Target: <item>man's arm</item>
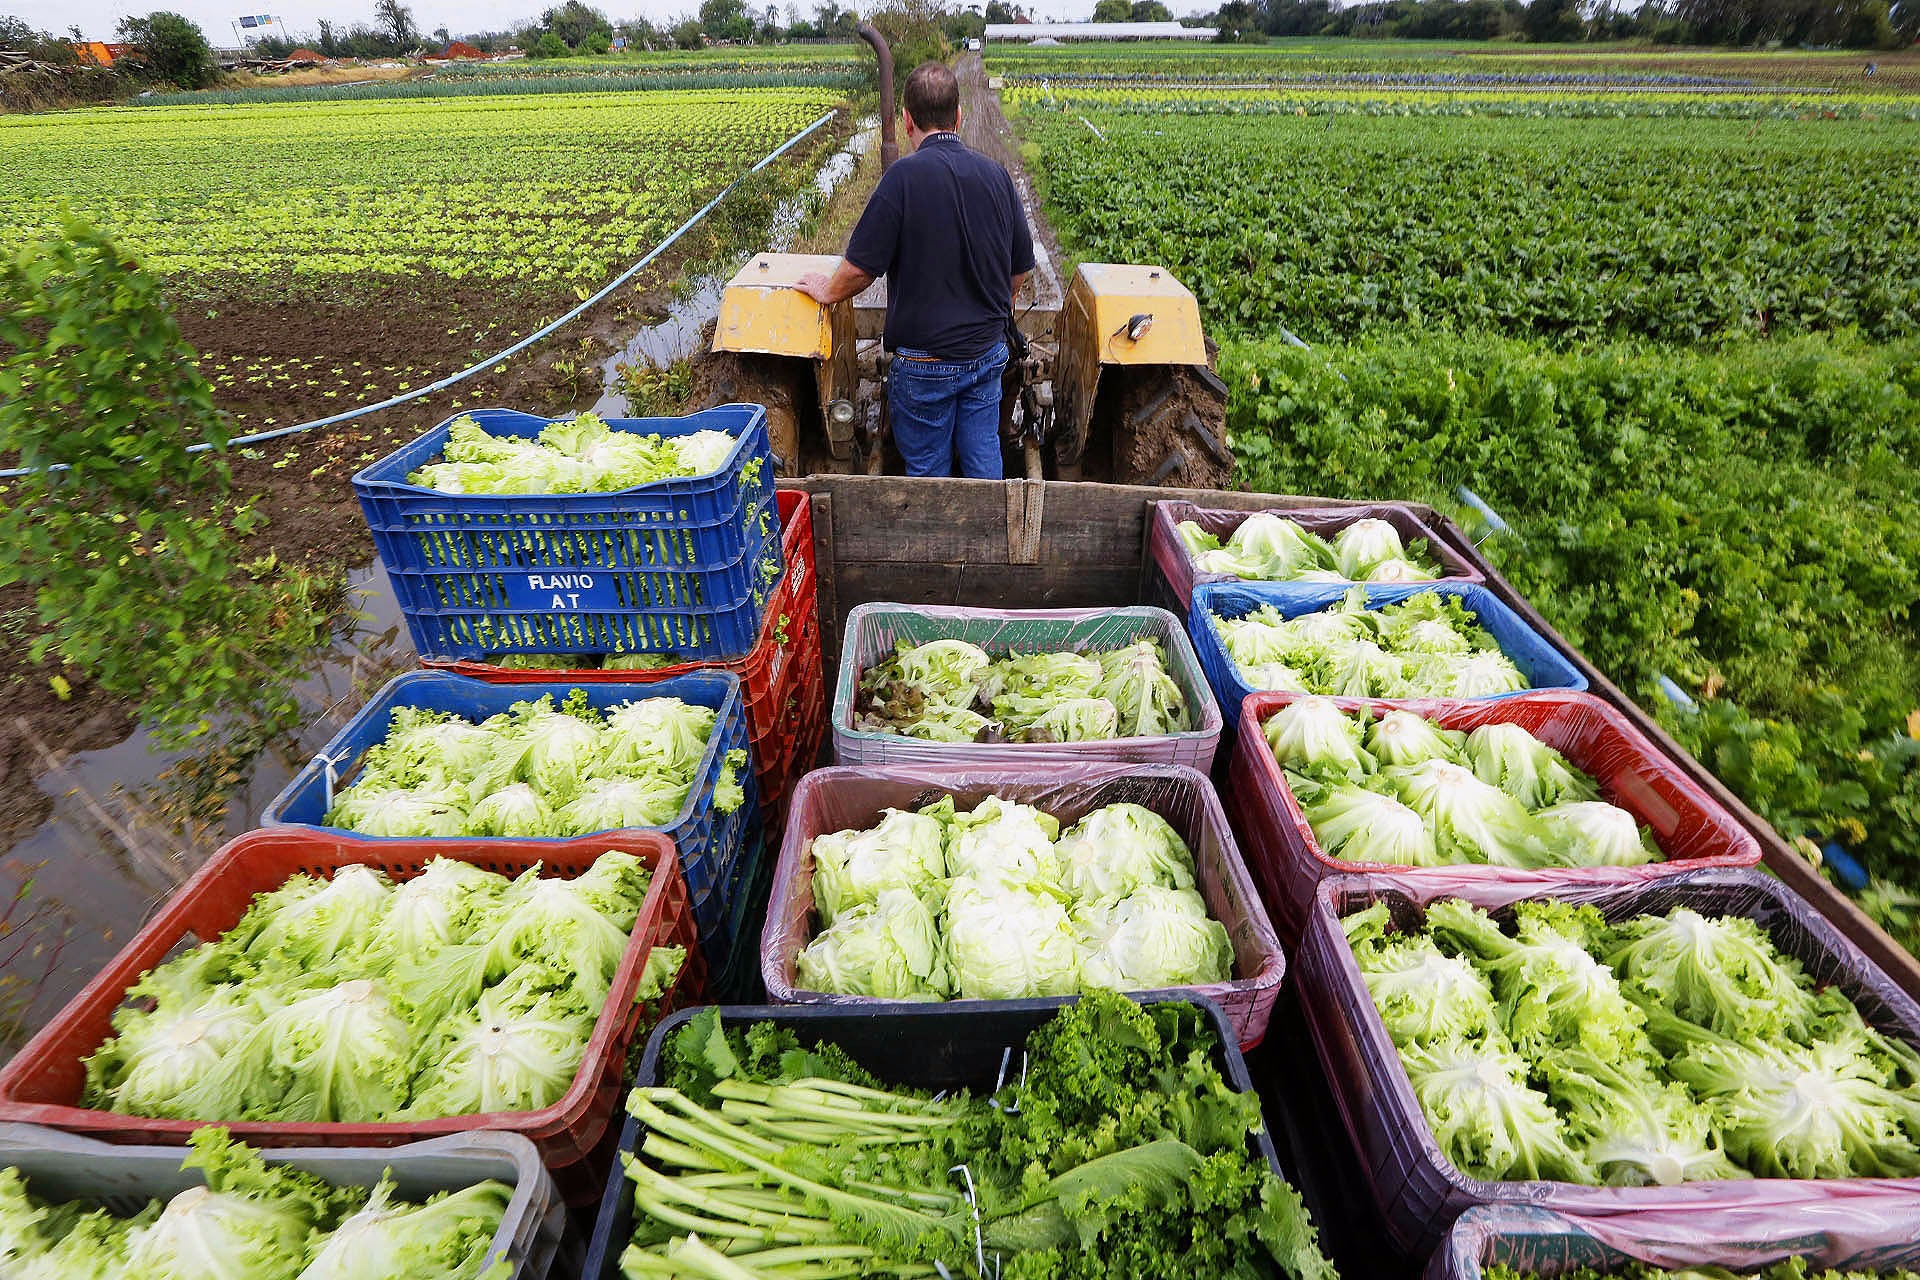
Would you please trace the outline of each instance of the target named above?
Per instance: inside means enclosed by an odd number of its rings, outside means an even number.
[[[843,258],[831,276],[815,273],[804,274],[793,286],[822,305],[831,305],[856,296],[870,285],[875,277]]]
[[[1012,289],[1013,301],[1016,305],[1021,292],[1031,275],[1031,270],[1016,272],[1012,278]]]

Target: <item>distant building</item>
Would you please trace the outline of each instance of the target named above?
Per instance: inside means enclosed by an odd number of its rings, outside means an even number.
[[[110,43],[94,41],[76,43],[73,47],[78,60],[82,64],[110,68],[118,57],[125,56],[130,46],[123,43]]]
[[[1186,27],[1177,22],[1119,22],[1035,23],[1023,20],[1018,22],[986,24],[985,37],[988,41],[1032,41],[1044,38],[1060,41],[1210,40],[1218,35],[1217,29],[1209,27]]]

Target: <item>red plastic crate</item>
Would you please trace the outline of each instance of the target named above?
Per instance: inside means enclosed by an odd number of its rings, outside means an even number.
[[[757,745],[778,730],[783,700],[778,696],[783,677],[800,654],[804,615],[815,617],[814,644],[818,646],[817,574],[809,497],[805,491],[786,489],[775,494],[782,527],[781,545],[787,571],[769,603],[757,642],[745,657],[711,662],[693,661],[647,670],[565,669],[505,669],[485,662],[424,660],[425,666],[503,684],[548,683],[650,683],[697,671],[716,669],[732,671],[740,678],[750,741]],[[786,643],[779,642],[781,617],[786,617]]]
[[[816,627],[803,661],[790,669],[794,676],[786,694],[782,727],[764,755],[756,756],[761,808],[769,821],[769,837],[777,836],[784,819],[785,808],[799,779],[814,767],[825,731],[827,714],[824,678],[824,660]]]
[[[1644,879],[1704,868],[1757,866],[1761,855],[1757,841],[1614,708],[1585,692],[1543,691],[1489,701],[1328,699],[1344,710],[1409,710],[1447,729],[1468,730],[1489,723],[1517,724],[1560,753],[1599,784],[1603,797],[1625,809],[1653,833],[1666,861],[1634,867],[1549,868],[1537,873],[1501,866],[1462,864],[1425,868],[1345,861],[1323,852],[1263,734],[1266,719],[1306,694],[1259,692],[1246,698],[1229,772],[1229,810],[1284,942],[1299,939],[1320,880],[1352,872],[1413,879],[1439,875],[1521,880],[1537,875],[1557,881]]]
[[[487,1113],[420,1121],[355,1123],[228,1122],[234,1137],[256,1146],[389,1147],[443,1134],[481,1130],[509,1130],[531,1139],[549,1168],[571,1166],[593,1153],[622,1104],[626,1055],[643,1015],[634,994],[653,945],[684,945],[688,961],[661,1006],[699,1002],[704,992],[704,970],[686,888],[672,840],[650,831],[612,831],[567,841],[462,840],[372,841],[289,827],[254,831],[227,844],[190,878],[102,971],[0,1073],[0,1120],[40,1124],[113,1142],[183,1145],[194,1130],[215,1117],[197,1121],[140,1117],[82,1107],[86,1059],[112,1032],[110,1018],[139,978],[182,946],[217,938],[237,924],[256,895],[278,889],[296,872],[324,878],[347,864],[365,864],[401,881],[413,877],[435,856],[448,856],[512,877],[539,863],[547,874],[570,877],[580,874],[602,853],[614,849],[638,856],[654,873],[632,935],[574,1081],[560,1101],[537,1111]]]
[[[1165,817],[1193,851],[1199,889],[1212,916],[1226,927],[1234,953],[1234,979],[1181,989],[1211,998],[1225,1012],[1243,1049],[1255,1047],[1264,1037],[1285,971],[1284,955],[1210,781],[1203,774],[1181,765],[1104,763],[1052,760],[1027,768],[960,768],[912,765],[834,767],[807,774],[793,796],[794,810],[781,844],[761,946],[762,977],[771,1002],[874,1006],[895,1002],[797,989],[795,973],[798,954],[814,934],[811,841],[818,834],[876,825],[884,808],[917,809],[950,794],[961,808],[971,808],[990,795],[1035,806],[1057,817],[1063,829],[1099,808],[1116,803],[1137,803]]]

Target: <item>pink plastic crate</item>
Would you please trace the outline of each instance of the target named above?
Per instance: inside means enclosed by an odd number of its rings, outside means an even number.
[[[1380,519],[1392,524],[1408,547],[1416,540],[1426,540],[1429,557],[1440,567],[1443,580],[1483,582],[1485,576],[1443,541],[1407,506],[1395,504],[1359,504],[1312,508],[1276,507],[1260,512],[1203,508],[1183,501],[1166,500],[1154,503],[1150,519],[1149,554],[1156,586],[1164,592],[1164,598],[1155,601],[1185,619],[1190,607],[1193,587],[1201,583],[1239,581],[1231,575],[1196,572],[1192,558],[1177,531],[1177,524],[1191,520],[1223,542],[1252,514],[1270,514],[1290,519],[1311,533],[1330,540],[1340,530],[1363,519]]]
[[[1370,998],[1340,920],[1379,901],[1388,904],[1394,928],[1417,928],[1429,903],[1455,897],[1499,915],[1517,901],[1546,898],[1596,906],[1610,921],[1687,906],[1706,914],[1743,916],[1756,920],[1783,952],[1798,959],[1815,985],[1836,987],[1852,999],[1869,1025],[1910,1044],[1920,1044],[1920,1006],[1831,925],[1780,883],[1755,870],[1710,870],[1639,880],[1560,880],[1541,875],[1522,882],[1459,875],[1419,877],[1342,876],[1320,884],[1302,942],[1294,953],[1297,988],[1315,1048],[1390,1235],[1401,1250],[1419,1256],[1432,1250],[1463,1211],[1480,1204],[1534,1205],[1560,1213],[1603,1217],[1647,1211],[1692,1215],[1707,1224],[1724,1210],[1799,1206],[1876,1191],[1920,1198],[1920,1178],[1827,1180],[1761,1179],[1692,1182],[1666,1187],[1600,1187],[1553,1181],[1487,1181],[1468,1176],[1444,1158],[1421,1109],[1396,1050]]]
[[[763,980],[774,1002],[878,1005],[890,1002],[798,989],[795,976],[797,955],[814,934],[811,841],[818,834],[877,826],[884,808],[917,809],[951,794],[960,807],[969,809],[990,795],[1035,806],[1057,817],[1064,828],[1096,809],[1115,803],[1137,803],[1165,817],[1194,851],[1199,888],[1212,916],[1226,926],[1234,951],[1234,980],[1192,988],[1221,1005],[1246,1049],[1263,1038],[1286,966],[1283,953],[1209,780],[1183,766],[1090,764],[1053,761],[1028,770],[896,767],[839,767],[815,771],[803,778],[796,790],[776,868],[761,953]]]

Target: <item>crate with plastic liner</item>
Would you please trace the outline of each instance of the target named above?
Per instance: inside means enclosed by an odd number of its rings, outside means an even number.
[[[1413,582],[1442,579],[1481,583],[1485,578],[1405,505],[1380,503],[1278,508],[1254,512],[1208,508],[1177,500],[1162,500],[1153,504],[1149,537],[1150,579],[1169,609],[1184,617],[1189,609],[1193,588],[1202,583],[1241,581],[1291,581],[1324,583]]]
[[[1776,880],[1751,869],[1694,871],[1650,880],[1515,881],[1440,874],[1420,878],[1349,875],[1323,881],[1294,962],[1295,981],[1315,1050],[1390,1237],[1401,1251],[1424,1256],[1464,1211],[1478,1204],[1529,1204],[1568,1214],[1688,1213],[1705,1226],[1724,1208],[1817,1205],[1879,1189],[1920,1197],[1920,1006],[1832,926]]]
[[[432,1274],[435,1280],[545,1280],[560,1263],[565,1209],[532,1144],[517,1134],[475,1132],[449,1135],[385,1149],[345,1148],[253,1149],[212,1125],[195,1131],[190,1148],[113,1144],[31,1125],[0,1124],[0,1273],[12,1280],[236,1276],[395,1277]]]
[[[1199,991],[1221,1005],[1245,1048],[1263,1038],[1284,971],[1284,956],[1209,780],[1184,766],[1055,763],[1035,770],[843,767],[817,771],[800,782],[780,852],[761,951],[762,977],[772,1000],[869,1006],[899,1000],[1020,999],[1094,989]]]
[[[1893,1280],[1920,1272],[1920,1198],[1883,1186],[1841,1187],[1820,1199],[1718,1207],[1708,1214],[1691,1208],[1600,1216],[1567,1214],[1532,1205],[1487,1205],[1470,1209],[1456,1222],[1425,1268],[1424,1280],[1602,1280],[1694,1280],[1702,1275],[1759,1280],[1806,1280],[1811,1275],[1836,1280]]]
[[[1011,610],[870,602],[856,607],[847,618],[832,713],[835,759],[838,764],[926,764],[965,767],[1020,766],[1051,758],[1178,764],[1210,770],[1221,732],[1219,709],[1181,622],[1164,610],[1146,607]]]

